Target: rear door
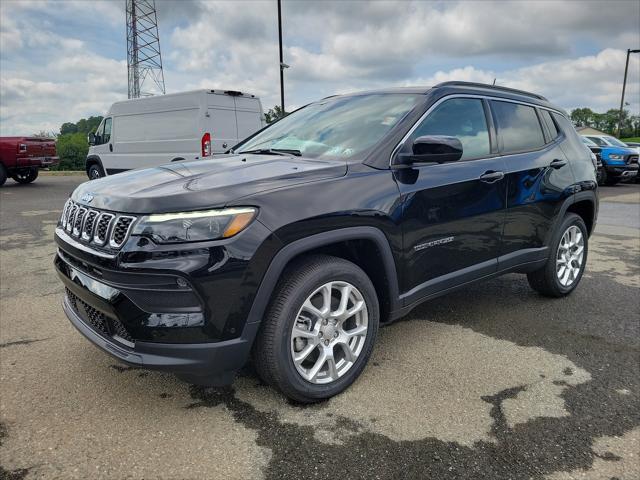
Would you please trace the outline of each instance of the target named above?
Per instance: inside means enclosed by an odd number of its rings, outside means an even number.
[[[444,135],[457,137],[463,145],[463,158],[457,162],[418,166],[396,170],[395,174],[404,204],[401,221],[404,238],[404,252],[405,258],[402,281],[403,299],[407,305],[425,296],[495,272],[504,220],[506,196],[503,161],[495,152],[495,141],[487,103],[480,98],[450,98],[437,105],[409,136],[400,149],[410,148],[415,138],[424,135]]]
[[[258,98],[239,96],[235,98],[237,125],[237,134],[238,136],[237,143],[243,140],[263,127],[261,119],[262,113]]]
[[[207,110],[204,133],[209,133],[211,137],[212,149],[213,154],[223,153],[237,143],[238,133],[235,100],[233,96],[213,93],[207,95]]]
[[[519,264],[537,261],[547,258],[546,246],[553,231],[553,224],[565,198],[571,194],[570,185],[574,182],[571,168],[560,146],[565,137],[559,130],[548,111],[528,105],[507,101],[492,100],[490,103],[496,127],[499,147],[506,168],[507,208],[500,257],[499,270],[505,269]]]

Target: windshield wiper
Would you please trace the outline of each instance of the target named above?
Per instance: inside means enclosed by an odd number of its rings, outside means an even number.
[[[248,153],[255,154],[276,155],[289,156],[287,155],[301,156],[302,154],[300,150],[290,149],[280,149],[262,148],[264,149],[259,149],[237,152],[235,153],[242,154]]]

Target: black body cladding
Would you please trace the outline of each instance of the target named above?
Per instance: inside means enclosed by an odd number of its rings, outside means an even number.
[[[377,93],[422,94],[422,101],[400,121],[362,158],[343,160],[317,160],[293,156],[236,154],[124,173],[80,185],[72,195],[73,203],[85,211],[76,234],[58,225],[56,267],[71,294],[65,300],[65,309],[72,322],[95,344],[127,363],[172,371],[191,381],[212,384],[228,383],[247,358],[251,345],[280,274],[294,257],[310,252],[334,254],[355,262],[371,277],[380,300],[383,321],[400,317],[422,301],[469,282],[511,271],[526,272],[544,265],[555,226],[567,210],[579,213],[591,232],[597,216],[596,177],[588,149],[581,142],[564,113],[539,96],[506,89],[454,82],[428,89],[396,89]],[[144,215],[234,207],[257,207],[257,217],[244,231],[228,239],[161,246],[126,229]],[[471,99],[479,121],[464,127],[469,132],[465,148],[478,153],[454,162],[407,165],[398,161],[431,113],[450,100]],[[508,117],[496,107],[496,102],[527,107],[525,113],[538,122],[539,136],[531,132],[525,140],[537,144],[519,149],[510,144]],[[99,212],[133,219],[99,234],[102,217]],[[104,315],[108,324],[103,330],[91,326],[92,308]],[[105,241],[105,246],[83,240],[91,231]]]

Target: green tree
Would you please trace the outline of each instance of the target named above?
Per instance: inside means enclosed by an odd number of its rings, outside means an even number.
[[[280,105],[276,105],[265,113],[265,118],[266,122],[270,124],[271,123],[289,114],[285,110],[284,115]]]
[[[60,135],[64,135],[68,134],[77,133],[78,131],[78,127],[75,123],[69,122],[67,122],[62,124],[60,128]]]
[[[56,169],[59,170],[84,170],[84,166],[89,147],[85,133],[67,133],[58,137],[56,147],[60,162]]]
[[[592,126],[595,121],[595,112],[588,108],[579,108],[572,110],[570,116],[573,123],[578,127],[583,126]]]

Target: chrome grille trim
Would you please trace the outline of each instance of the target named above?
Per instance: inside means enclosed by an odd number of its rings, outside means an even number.
[[[65,203],[64,207],[63,208],[61,221],[61,225],[63,229],[66,228],[67,223],[69,214],[69,211],[72,203],[70,199],[68,199]]]
[[[86,213],[86,216],[83,227],[81,236],[82,240],[89,241],[93,238],[94,230],[96,223],[97,217],[99,216],[99,212],[95,210],[91,209]]]
[[[77,237],[81,234],[84,224],[84,220],[87,210],[87,209],[83,207],[78,207],[76,215],[72,228],[72,235]]]
[[[96,223],[95,232],[93,239],[93,242],[101,246],[105,245],[109,237],[111,225],[115,217],[115,214],[105,213],[104,212],[100,214]],[[104,228],[103,239],[100,233]]]
[[[58,229],[65,232],[66,241],[74,237],[87,244],[108,249],[119,249],[125,244],[138,217],[94,209],[69,199],[64,203]]]
[[[115,220],[110,237],[109,245],[114,248],[120,248],[124,244],[128,237],[131,229],[135,221],[136,217],[129,216],[125,215],[117,216],[116,222]],[[124,231],[121,230],[124,228]]]
[[[72,202],[67,219],[67,223],[65,227],[65,230],[70,233],[72,232],[73,226],[75,222],[75,217],[78,207],[75,203]]]

